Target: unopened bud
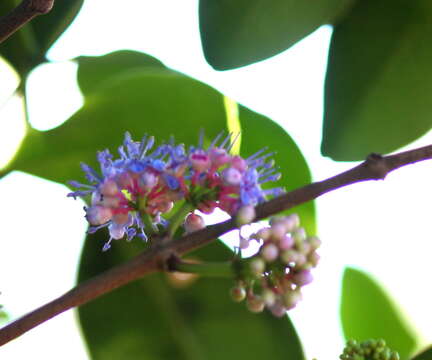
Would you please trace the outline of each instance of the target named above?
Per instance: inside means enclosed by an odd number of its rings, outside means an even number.
[[[188,233],[194,232],[204,228],[205,226],[204,219],[200,216],[196,214],[192,213],[190,213],[186,218],[184,224],[185,231]]]
[[[251,223],[255,218],[256,214],[254,205],[245,205],[240,208],[236,215],[236,222],[238,226],[240,226]]]
[[[267,262],[271,262],[277,259],[279,252],[278,247],[274,244],[272,243],[268,243],[262,247],[261,254],[262,258]]]
[[[260,298],[256,296],[251,296],[247,298],[247,306],[250,311],[256,313],[262,312],[264,309],[265,305],[264,301]]]
[[[313,281],[313,277],[310,271],[311,270],[301,270],[301,271],[294,273],[293,277],[292,275],[292,280],[296,285],[301,286],[307,285]]]
[[[255,258],[251,260],[249,264],[251,272],[255,275],[260,275],[264,272],[266,265],[263,259],[259,258]]]
[[[287,250],[291,248],[294,244],[294,240],[290,235],[286,235],[280,240],[279,247],[282,250]]]
[[[240,184],[242,180],[242,173],[238,170],[235,168],[231,167],[224,170],[223,170],[222,174],[222,178],[225,184],[231,186],[236,186]]]
[[[257,232],[255,237],[258,239],[262,239],[264,241],[268,241],[266,240],[270,239],[272,232],[271,233],[271,228],[267,227],[262,229],[261,229]]]
[[[299,290],[293,290],[295,291],[290,291],[286,292],[283,296],[284,306],[289,310],[295,307],[300,300],[301,302],[302,296]]]
[[[300,219],[298,215],[296,214],[293,214],[286,216],[283,221],[284,224],[287,232],[292,232],[300,226]]]
[[[101,184],[100,189],[100,193],[106,196],[115,196],[119,191],[118,187],[116,183],[113,179],[107,179]]]
[[[246,291],[243,287],[239,286],[236,286],[231,289],[230,294],[232,298],[235,302],[239,302],[243,301],[246,297]]]
[[[313,250],[315,250],[320,247],[322,242],[321,241],[318,237],[314,236],[312,236],[307,238],[308,243],[310,244]]]
[[[111,209],[102,206],[96,205],[88,208],[86,208],[86,218],[88,222],[92,225],[100,225],[105,223],[109,221],[113,215]]]

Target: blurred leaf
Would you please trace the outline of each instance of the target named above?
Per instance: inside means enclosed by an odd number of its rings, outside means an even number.
[[[430,62],[432,58],[432,48],[429,41],[432,36],[432,2],[425,0],[406,1],[402,0],[387,0],[381,1],[363,0],[357,2],[350,12],[335,28],[331,43],[326,82],[325,110],[322,149],[323,154],[339,161],[363,160],[370,152],[388,153],[416,139],[428,131],[432,125],[432,68]]]
[[[152,56],[139,52],[128,50],[119,50],[100,57],[81,56],[76,59],[79,65],[77,76],[78,83],[80,88],[84,94],[88,94],[98,88],[103,82],[111,80],[111,78],[132,70],[141,70],[144,68],[148,68],[151,70],[155,68],[162,68],[166,69],[162,62]]]
[[[33,68],[45,60],[45,54],[51,46],[60,36],[70,24],[77,14],[83,4],[83,0],[68,0],[66,1],[55,1],[53,8],[48,14],[42,15],[35,18],[14,34],[1,45],[0,51],[0,55],[7,59],[13,65],[20,75],[25,75]],[[4,15],[13,9],[19,1],[13,0],[3,0],[0,4],[0,15]]]
[[[225,70],[251,64],[282,52],[324,24],[331,23],[347,9],[353,0],[325,0],[315,1],[293,0],[200,0],[199,6],[200,28],[202,43],[205,56],[209,64],[218,70]]]
[[[233,284],[230,279],[199,278],[183,287],[174,287],[165,274],[153,274],[119,289],[79,308],[79,318],[92,360],[116,360],[125,359],[154,360],[161,359],[192,360],[196,359],[223,360],[250,358],[264,359],[270,356],[274,360],[278,359],[303,360],[304,356],[298,337],[289,319],[277,319],[268,314],[253,314],[246,310],[245,304],[237,304],[230,299],[229,290]],[[100,231],[87,239],[82,256],[79,274],[80,282],[124,261],[142,249],[143,245],[139,241],[115,243],[110,251],[104,253],[100,251],[103,242],[107,240],[107,235]],[[194,258],[201,258],[212,261],[228,260],[232,255],[231,251],[219,241],[193,253]]]
[[[427,347],[429,348],[425,349],[421,352],[412,358],[411,360],[432,360],[432,347]]]
[[[24,171],[62,183],[72,179],[80,180],[84,176],[78,164],[83,161],[97,167],[96,158],[96,151],[108,148],[113,151],[122,143],[125,131],[130,131],[134,139],[140,139],[145,133],[154,135],[159,143],[168,140],[171,135],[175,135],[176,140],[188,144],[196,144],[200,127],[204,128],[207,136],[211,138],[221,131],[226,129],[226,117],[223,105],[223,96],[212,88],[188,77],[168,70],[156,69],[152,71],[145,70],[129,73],[116,77],[95,92],[86,97],[84,107],[62,125],[50,131],[42,132],[31,130],[16,157],[10,165],[11,169]]]
[[[385,340],[390,348],[399,352],[402,360],[407,359],[412,354],[416,347],[416,338],[413,332],[402,316],[394,303],[381,287],[381,286],[365,273],[351,268],[346,268],[343,276],[341,308],[341,318],[344,335],[346,339],[355,339],[359,341],[363,341],[372,338],[381,338]]]
[[[275,152],[273,157],[275,161],[276,167],[279,167],[282,174],[281,180],[277,182],[271,183],[269,187],[280,186],[285,187],[286,191],[290,191],[310,183],[311,181],[311,175],[305,159],[296,144],[283,128],[268,118],[252,111],[243,106],[239,106],[239,114],[242,130],[241,149],[241,153],[244,157],[248,157],[264,147],[268,147],[268,152]],[[309,234],[316,234],[315,209],[313,202],[307,202],[287,212],[290,213],[298,213],[301,218],[302,224],[306,229]]]

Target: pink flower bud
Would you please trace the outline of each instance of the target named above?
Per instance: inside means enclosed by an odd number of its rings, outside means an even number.
[[[291,232],[293,231],[300,226],[300,219],[298,215],[299,214],[291,214],[287,216],[286,216],[284,220],[284,223],[286,227],[287,232]]]
[[[239,226],[251,223],[254,219],[256,215],[255,208],[253,205],[246,205],[242,207],[241,207],[237,213],[236,216],[236,222],[238,226]]]
[[[270,307],[269,308],[269,309],[273,315],[277,317],[281,317],[285,315],[287,310],[281,303],[278,302],[276,303]]]
[[[122,225],[123,225],[129,222],[129,217],[128,213],[120,213],[116,214],[112,217],[112,221],[117,224]]]
[[[295,307],[300,300],[301,302],[302,296],[302,295],[299,290],[295,290],[293,291],[289,291],[284,294],[283,297],[284,306],[285,306],[287,310],[289,310]]]
[[[299,286],[303,286],[308,284],[312,282],[313,281],[313,277],[310,270],[302,270],[293,274],[292,279],[293,283],[294,283]]]
[[[184,224],[185,229],[187,233],[190,233],[204,228],[206,226],[202,217],[196,214],[192,213],[190,213],[186,218]]]
[[[275,244],[271,243],[267,243],[269,244],[263,246],[261,251],[261,255],[263,259],[267,262],[271,262],[277,259],[279,252],[278,248]]]
[[[217,168],[227,163],[231,160],[231,156],[229,155],[225,149],[216,147],[211,149],[210,148],[209,155],[213,166]]]
[[[255,275],[259,276],[260,275],[264,272],[266,265],[263,259],[259,258],[255,258],[251,260],[249,264],[251,272]]]
[[[149,171],[145,171],[141,176],[139,182],[140,186],[144,188],[146,190],[151,190],[158,182],[158,176],[153,172]]]
[[[241,157],[237,155],[235,156],[233,156],[231,160],[231,166],[235,168],[241,172],[244,172],[247,168],[247,164],[245,160]]]
[[[230,292],[232,298],[235,302],[239,302],[243,301],[246,297],[246,292],[244,288],[240,286],[236,286],[232,288]]]
[[[105,196],[115,196],[118,192],[119,191],[118,187],[116,183],[113,179],[106,179],[101,185],[99,190],[101,191],[99,192]]]
[[[252,295],[247,298],[247,306],[250,311],[256,313],[262,312],[264,309],[265,305],[264,301],[260,298],[256,296]]]
[[[86,209],[86,218],[88,222],[92,225],[100,225],[105,223],[109,221],[113,215],[111,209],[102,206],[96,205],[90,207]]]
[[[237,186],[241,183],[242,179],[242,173],[238,170],[232,167],[230,167],[222,171],[222,178],[225,184],[231,186]]]
[[[279,223],[276,223],[271,226],[272,238],[273,238],[278,241],[282,240],[285,236],[286,235],[286,231],[284,226],[283,224],[278,222]]]
[[[256,234],[256,238],[259,239],[263,239],[261,240],[265,241],[269,240],[272,234],[271,232],[271,228],[267,227],[266,228],[260,229]]]
[[[314,236],[312,236],[307,239],[313,250],[315,250],[320,247],[322,242],[321,241],[318,237]]]
[[[133,186],[133,178],[129,172],[123,172],[119,175],[118,180],[118,185],[119,185],[121,189],[125,189],[130,188]]]
[[[287,235],[286,235],[280,240],[279,244],[279,248],[282,250],[287,250],[291,248],[294,244],[294,240],[291,236]]]
[[[211,164],[210,159],[206,152],[203,150],[197,149],[191,154],[189,158],[193,169],[198,172],[203,172],[209,169]]]

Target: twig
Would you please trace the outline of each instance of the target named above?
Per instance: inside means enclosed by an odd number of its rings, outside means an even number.
[[[35,17],[39,15],[45,14],[49,12],[52,8],[55,0],[23,0],[20,4],[9,13],[4,16],[0,18],[0,44],[20,28]]]
[[[86,303],[102,295],[152,272],[161,271],[167,268],[167,260],[174,254],[183,254],[197,248],[205,245],[227,232],[236,228],[236,223],[233,218],[224,222],[209,226],[204,229],[170,241],[155,241],[153,246],[148,250],[125,263],[115,267],[77,286],[65,294],[0,329],[0,346],[19,336],[47,320],[69,309]],[[256,207],[257,221],[282,211],[314,199],[326,193],[357,182],[384,179],[388,173],[403,166],[432,158],[432,145],[421,148],[384,157],[377,154],[370,154],[365,162],[347,171],[323,181],[313,183],[275,198]]]

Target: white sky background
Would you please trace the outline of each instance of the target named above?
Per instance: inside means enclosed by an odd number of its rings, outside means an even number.
[[[80,55],[99,55],[118,49],[128,48],[143,51],[160,59],[168,66],[208,83],[239,102],[270,117],[284,126],[299,145],[308,161],[315,179],[319,180],[351,167],[353,163],[336,163],[321,156],[319,150],[321,135],[323,83],[331,28],[324,27],[290,50],[264,62],[233,71],[216,72],[207,65],[203,57],[198,32],[197,1],[156,0],[136,1],[93,0],[85,2],[84,8],[72,26],[49,53],[51,60],[59,63],[42,66],[31,75],[29,87],[31,122],[36,127],[43,130],[57,125],[80,106],[81,98],[75,83],[76,66],[68,60]],[[305,291],[304,300],[291,314],[300,333],[308,358],[336,359],[343,346],[339,331],[338,305],[340,276],[346,264],[363,268],[377,276],[403,308],[425,343],[432,343],[432,316],[429,309],[432,298],[429,289],[431,238],[430,221],[432,168],[428,161],[398,170],[383,181],[358,184],[336,191],[317,200],[319,233],[324,242],[321,252],[322,259],[313,282]],[[63,186],[20,173],[15,173],[2,180],[0,185],[2,237],[0,244],[1,261],[0,266],[0,301],[14,318],[25,313],[63,293],[73,286],[85,224],[80,203],[66,198],[67,189]],[[74,313],[70,311],[46,323],[0,349],[0,358],[9,359],[87,359],[74,320]],[[20,122],[16,115],[20,103],[16,98],[7,100],[6,74],[0,67],[2,79],[0,90],[0,104],[7,101],[7,106],[0,110],[0,161],[10,154]],[[408,148],[432,143],[430,132]]]

